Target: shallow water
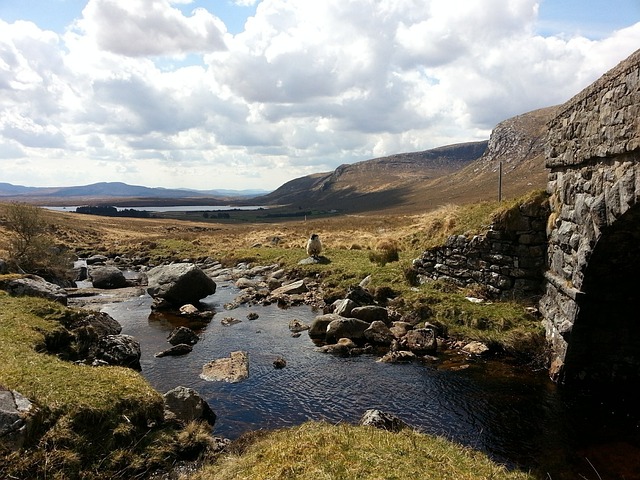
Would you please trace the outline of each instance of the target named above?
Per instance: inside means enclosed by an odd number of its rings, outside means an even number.
[[[610,478],[640,479],[640,439],[637,400],[629,398],[622,404],[588,397],[561,389],[549,381],[545,373],[532,374],[498,362],[472,361],[466,369],[450,369],[461,364],[461,358],[454,355],[433,363],[379,364],[375,355],[344,358],[318,352],[305,331],[295,339],[287,327],[294,318],[309,324],[318,313],[306,306],[282,310],[275,305],[247,307],[226,311],[223,306],[237,296],[236,288],[221,282],[216,293],[205,300],[217,313],[211,322],[200,326],[201,339],[187,356],[155,358],[154,354],[170,347],[166,337],[176,327],[185,323],[184,319],[150,314],[151,298],[146,296],[107,306],[103,309],[122,324],[124,333],[136,336],[142,347],[142,373],[157,390],[165,392],[179,385],[194,388],[207,400],[218,417],[213,434],[234,438],[247,431],[296,425],[308,420],[357,423],[366,409],[377,408],[393,414],[425,433],[440,435],[486,453],[499,462],[538,472],[541,479]],[[243,350],[249,353],[250,373],[248,380],[238,383],[212,382],[199,378],[203,365],[217,358],[226,357],[234,350]],[[273,360],[282,356],[288,363],[284,369],[274,369]],[[234,317],[242,322],[224,327],[220,321],[225,317]],[[259,319],[247,320],[248,312],[258,313]]]

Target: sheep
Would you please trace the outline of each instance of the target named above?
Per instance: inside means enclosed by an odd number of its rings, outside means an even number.
[[[310,237],[307,242],[306,247],[306,251],[309,256],[314,258],[318,258],[322,250],[322,244],[318,235],[314,233]]]

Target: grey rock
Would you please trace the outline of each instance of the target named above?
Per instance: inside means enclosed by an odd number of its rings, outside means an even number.
[[[383,345],[390,345],[395,338],[393,334],[389,329],[384,322],[380,321],[373,321],[370,325],[364,332],[364,336],[366,340],[374,344]]]
[[[341,316],[334,314],[325,314],[315,317],[313,320],[308,331],[308,335],[312,338],[320,338],[324,339],[326,336],[327,328],[332,321],[343,318]]]
[[[387,323],[389,320],[389,315],[387,309],[383,307],[372,305],[368,305],[366,306],[357,307],[352,309],[350,316],[370,323],[374,321],[381,321]]]
[[[375,300],[372,294],[366,289],[360,286],[355,286],[350,289],[345,297],[355,302],[359,306],[369,305],[374,304]]]
[[[96,353],[96,359],[105,362],[110,365],[123,366],[131,368],[140,371],[141,367],[140,363],[141,351],[139,342],[133,337],[129,335],[121,335],[108,335],[100,339],[98,345],[98,349]]]
[[[341,318],[331,321],[327,328],[326,335],[326,339],[328,342],[342,338],[348,338],[354,340],[364,339],[364,333],[367,328],[369,328],[370,324],[361,320],[353,318]]]
[[[7,291],[11,296],[29,296],[40,297],[60,303],[67,306],[67,292],[62,288],[55,284],[51,283],[36,275],[25,275],[24,277],[4,280],[0,280],[0,289]]]
[[[29,430],[32,424],[31,419],[35,408],[29,400],[16,391],[6,389],[0,385],[0,443],[11,450],[17,450],[23,447],[28,436]]]
[[[168,356],[180,356],[185,355],[189,353],[193,350],[193,346],[186,344],[176,344],[168,349],[158,353],[154,355],[156,358],[160,358]]]
[[[165,416],[171,419],[175,419],[185,424],[194,421],[204,420],[214,427],[217,417],[207,402],[193,389],[182,386],[178,386],[164,394],[165,410]]]
[[[406,349],[420,355],[437,353],[437,341],[435,331],[428,328],[421,328],[408,331],[405,336],[400,339],[400,347]]]
[[[352,300],[344,298],[335,302],[334,307],[333,313],[340,315],[344,317],[352,317],[351,313],[353,309],[357,307],[357,304]]]
[[[129,285],[122,271],[116,267],[108,266],[95,266],[90,268],[89,269],[89,276],[92,282],[94,288],[107,289],[123,288]]]
[[[365,412],[358,423],[362,426],[369,426],[393,432],[398,432],[405,428],[409,428],[408,424],[393,415],[381,411],[376,409],[371,409],[366,411]]]
[[[180,344],[195,345],[199,341],[199,337],[193,330],[189,328],[184,326],[180,326],[172,331],[168,337],[168,342],[174,346]]]
[[[289,295],[293,295],[300,294],[308,292],[308,289],[303,279],[284,285],[278,288],[270,293],[274,296]]]
[[[154,299],[158,298],[163,300],[176,307],[179,307],[187,303],[196,304],[202,299],[216,292],[216,283],[209,277],[198,267],[192,263],[178,263],[165,266],[155,267],[148,272],[148,284],[147,291]]]

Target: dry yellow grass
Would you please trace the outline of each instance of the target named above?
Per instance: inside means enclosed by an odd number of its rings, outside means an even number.
[[[452,233],[463,233],[468,228],[482,223],[481,216],[488,218],[496,203],[487,202],[465,207],[448,205],[426,214],[386,215],[358,214],[317,218],[307,220],[299,219],[276,222],[240,222],[236,223],[207,221],[181,220],[167,218],[157,219],[118,218],[87,215],[68,212],[44,211],[43,217],[50,225],[49,229],[56,242],[77,251],[118,254],[130,254],[148,250],[154,246],[164,248],[167,255],[204,256],[223,257],[237,250],[245,250],[257,245],[270,247],[302,249],[311,233],[317,233],[326,247],[343,250],[373,250],[382,242],[394,244],[401,251],[419,251],[442,242]],[[6,253],[7,230],[3,225],[2,208],[0,204],[0,256]]]

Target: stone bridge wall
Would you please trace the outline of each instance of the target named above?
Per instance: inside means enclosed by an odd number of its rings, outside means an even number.
[[[469,238],[463,235],[449,237],[445,245],[425,251],[422,256],[414,260],[413,268],[421,281],[443,279],[462,286],[479,285],[494,298],[508,299],[537,296],[542,295],[544,279],[543,273],[546,268],[546,223],[549,212],[547,199],[537,199],[537,201],[524,203],[516,209],[509,211],[509,217],[493,223],[486,234]]]
[[[549,270],[546,274],[547,282],[546,291],[540,305],[552,351],[551,377],[558,380],[562,379],[564,361],[573,326],[578,315],[585,271],[593,251],[603,232],[635,204],[640,196],[640,75],[640,49],[557,110],[557,115],[549,124],[547,152],[547,166],[550,170],[548,187],[551,209],[548,237]]]

